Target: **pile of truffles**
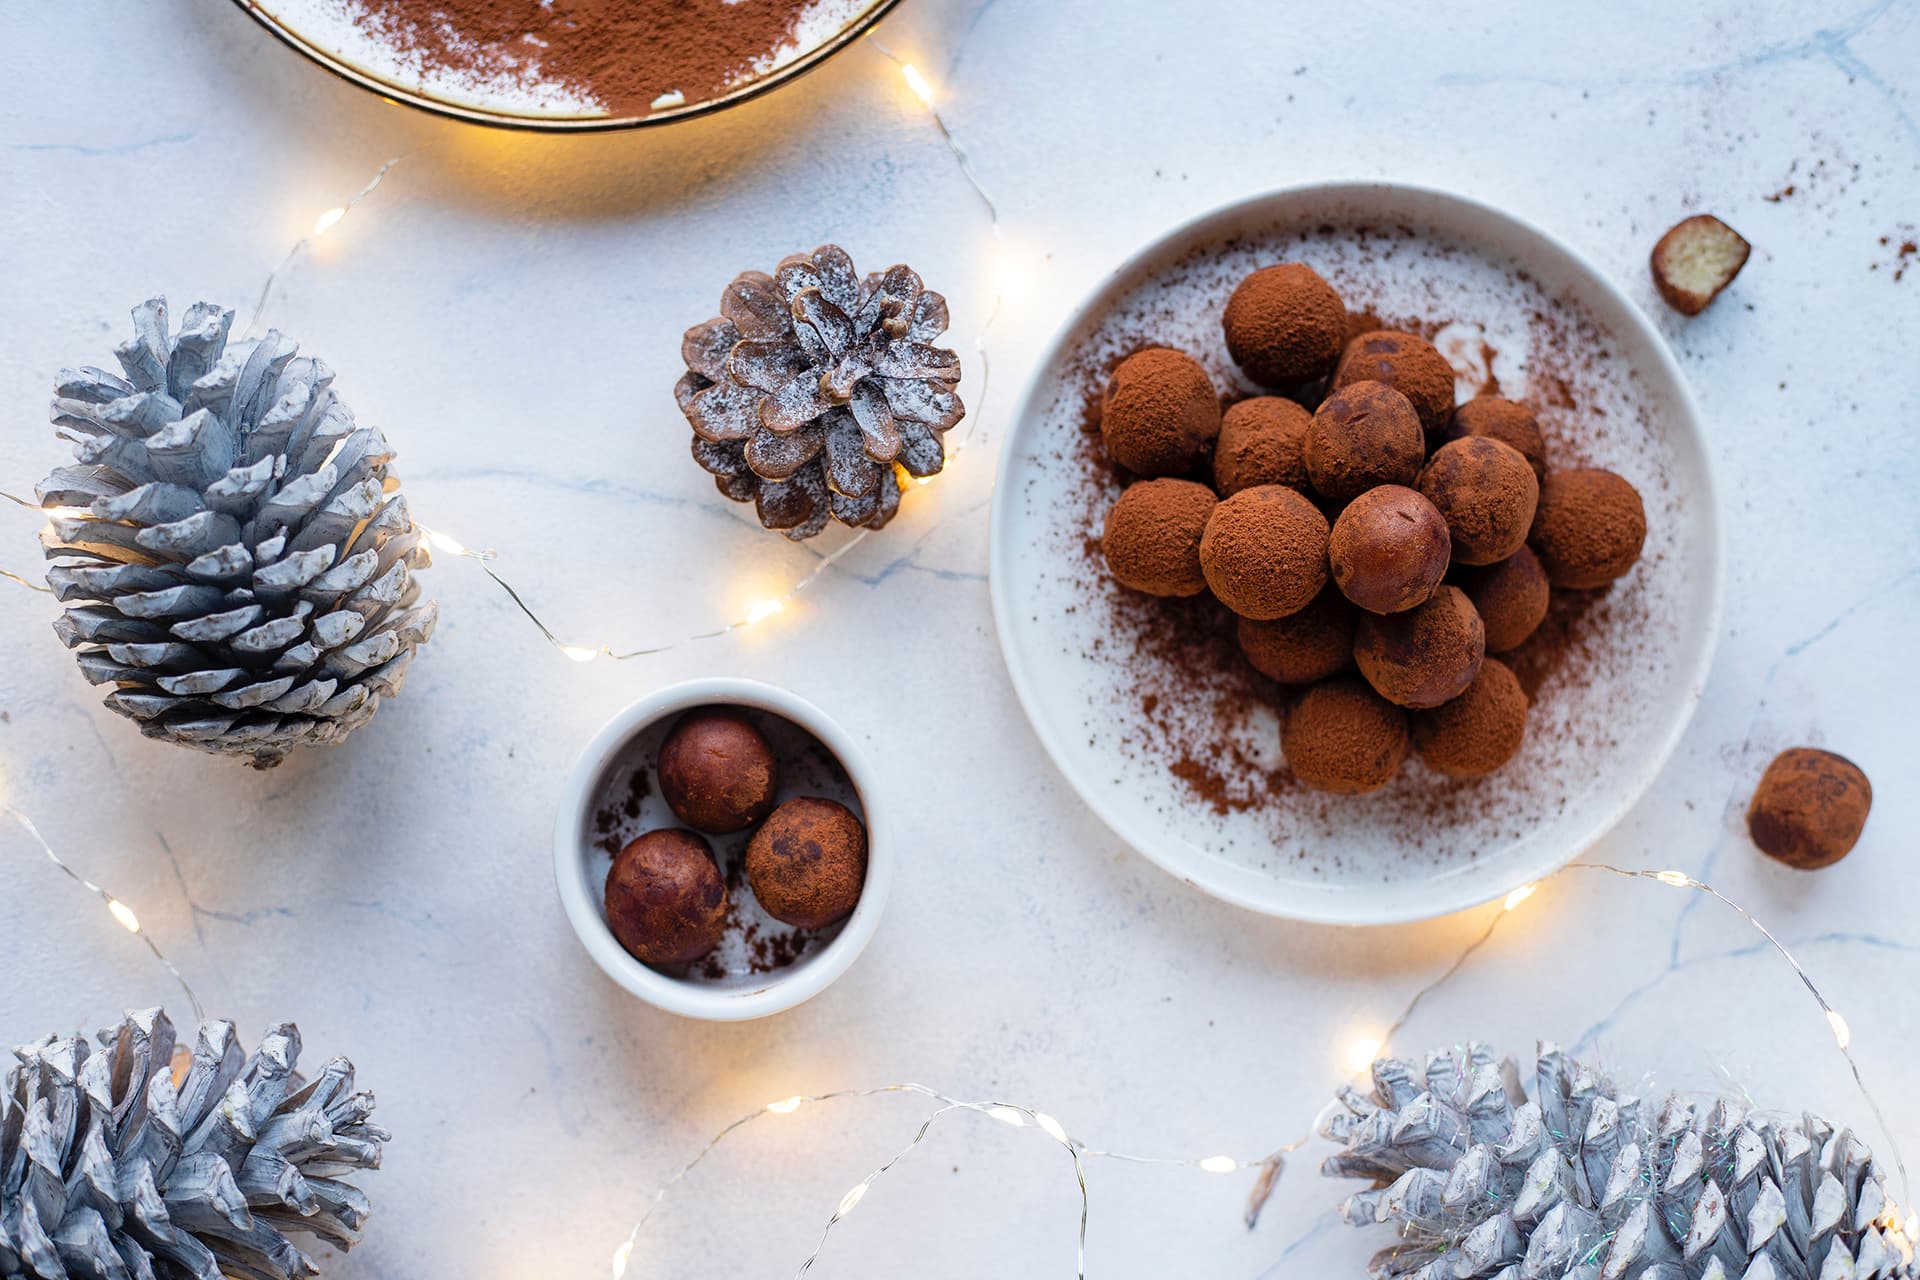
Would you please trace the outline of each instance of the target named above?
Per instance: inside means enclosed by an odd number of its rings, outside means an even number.
[[[1635,564],[1647,532],[1643,504],[1632,483],[1605,469],[1550,469],[1540,425],[1526,405],[1487,394],[1456,407],[1454,370],[1430,342],[1412,333],[1381,329],[1352,333],[1343,299],[1312,267],[1287,262],[1258,270],[1236,286],[1223,314],[1227,351],[1249,379],[1273,392],[1226,406],[1202,366],[1183,352],[1156,346],[1130,355],[1113,370],[1101,402],[1100,432],[1107,452],[1131,481],[1106,517],[1102,546],[1111,573],[1125,587],[1160,597],[1211,593],[1238,616],[1239,645],[1254,669],[1296,690],[1281,738],[1289,768],[1307,786],[1344,795],[1376,790],[1394,778],[1410,748],[1442,775],[1473,779],[1498,769],[1519,750],[1530,704],[1513,670],[1492,656],[1521,646],[1547,615],[1551,589],[1605,588]]]
[[[745,853],[745,880],[755,899],[775,919],[801,929],[823,929],[851,914],[864,887],[868,853],[867,832],[858,815],[830,798],[796,797],[776,805],[780,768],[766,737],[741,713],[729,708],[705,708],[682,716],[663,741],[657,763],[661,794],[674,815],[690,829],[668,828],[647,832],[625,845],[614,858],[605,883],[605,912],[610,929],[629,953],[649,965],[685,966],[719,946],[729,917],[728,885],[706,837],[752,831]]]

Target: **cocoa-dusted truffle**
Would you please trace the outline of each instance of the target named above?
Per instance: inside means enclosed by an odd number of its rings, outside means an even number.
[[[1534,413],[1523,404],[1494,395],[1480,395],[1457,407],[1446,433],[1449,439],[1475,436],[1496,439],[1518,450],[1528,461],[1538,480],[1544,480],[1547,473],[1546,448],[1544,437]]]
[[[1222,498],[1259,484],[1278,484],[1304,491],[1308,483],[1304,454],[1306,433],[1312,416],[1304,407],[1289,399],[1268,396],[1240,401],[1226,409],[1213,455],[1213,486]]]
[[[1226,344],[1233,359],[1252,381],[1271,388],[1288,388],[1327,376],[1339,358],[1346,333],[1347,312],[1337,292],[1312,268],[1300,263],[1284,263],[1259,269],[1238,284],[1228,302],[1223,319]]]
[[[1434,454],[1419,477],[1418,490],[1440,511],[1451,534],[1454,559],[1466,565],[1484,565],[1504,560],[1525,543],[1540,496],[1537,478],[1524,455],[1511,446],[1490,437],[1472,436],[1445,443]]]
[[[1332,579],[1348,600],[1373,613],[1393,613],[1413,608],[1430,598],[1448,568],[1451,544],[1447,524],[1433,504],[1416,491],[1401,485],[1385,485],[1366,491],[1343,509],[1333,525],[1328,545]]]
[[[1545,618],[1550,604],[1550,585],[1536,555],[1524,544],[1511,557],[1492,565],[1463,571],[1459,584],[1482,619],[1488,653],[1501,653],[1516,649],[1530,637]]]
[[[1213,492],[1200,483],[1162,477],[1130,484],[1108,514],[1101,543],[1110,570],[1121,585],[1155,596],[1191,596],[1206,589],[1199,552],[1202,535],[1217,500]]]
[[[1472,682],[1484,659],[1484,632],[1482,622],[1465,595],[1456,587],[1442,584],[1428,601],[1412,610],[1388,615],[1363,614],[1356,632],[1355,659],[1363,676],[1384,698],[1412,709],[1435,707],[1459,695]]]
[[[1184,353],[1166,348],[1149,348],[1124,359],[1111,375],[1102,402],[1101,431],[1109,456],[1123,467],[1143,477],[1187,474],[1205,460],[1221,427],[1221,410],[1216,393],[1203,367]]]
[[[1335,587],[1328,585],[1302,611],[1272,620],[1238,619],[1238,643],[1251,665],[1269,678],[1288,684],[1310,684],[1350,667],[1357,612]]]
[[[1421,422],[1405,395],[1377,381],[1360,381],[1333,391],[1314,413],[1306,435],[1305,462],[1314,489],[1337,502],[1345,502],[1380,484],[1412,485],[1418,476],[1425,453]]]
[[[1843,756],[1825,750],[1801,747],[1782,752],[1769,764],[1750,803],[1747,818],[1751,838],[1764,853],[1792,867],[1808,870],[1829,866],[1844,857],[1856,844],[1870,811],[1873,790],[1864,772]]]
[[[1376,330],[1358,335],[1347,343],[1334,374],[1331,385],[1336,389],[1366,380],[1381,381],[1408,397],[1428,434],[1438,434],[1448,425],[1454,411],[1454,373],[1451,366],[1431,343],[1413,334],[1390,330]]]
[[[662,795],[675,815],[689,826],[712,835],[742,831],[760,821],[772,810],[779,769],[767,740],[741,713],[723,708],[707,708],[688,713],[677,722],[661,745],[657,764]]]
[[[610,931],[627,951],[647,964],[680,964],[695,960],[712,950],[720,941],[727,914],[727,888],[706,841],[689,831],[665,829],[646,833],[625,846],[614,859],[605,884],[605,910]]]
[[[1501,660],[1488,658],[1463,693],[1438,707],[1414,712],[1411,717],[1413,743],[1428,766],[1448,776],[1463,779],[1481,777],[1503,766],[1517,753],[1523,738],[1530,703],[1515,674]]]
[[[1313,789],[1340,794],[1358,794],[1377,790],[1393,779],[1408,751],[1409,733],[1406,714],[1356,678],[1343,678],[1322,682],[1307,690],[1288,713],[1282,735],[1282,749],[1293,774]]]
[[[1200,561],[1208,585],[1221,601],[1240,616],[1268,620],[1297,612],[1311,602],[1327,581],[1327,550],[1329,527],[1326,517],[1302,494],[1280,485],[1263,485],[1242,491],[1218,503],[1209,517],[1200,547]]]
[[[868,855],[867,833],[859,818],[843,805],[828,799],[804,797],[783,802],[752,837],[746,851],[746,876],[756,899],[775,919],[801,928],[821,928],[845,918],[856,906],[864,884]]]
[[[1542,488],[1528,541],[1538,555],[1552,585],[1565,588],[1585,589],[1604,586],[1626,573],[1638,558],[1647,532],[1642,497],[1628,481],[1612,472],[1598,468],[1551,472]]]

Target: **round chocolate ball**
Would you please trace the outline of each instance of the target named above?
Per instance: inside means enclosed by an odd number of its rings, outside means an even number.
[[[773,808],[778,773],[777,762],[764,736],[739,712],[722,708],[708,708],[687,713],[673,727],[660,747],[657,765],[662,795],[674,814],[687,825],[708,834],[724,834],[744,830],[763,819]]]
[[[1255,383],[1274,388],[1288,388],[1327,376],[1340,356],[1347,329],[1346,309],[1337,292],[1312,268],[1300,263],[1284,263],[1256,270],[1236,287],[1227,304],[1223,319],[1226,343],[1233,360]]]
[[[1828,751],[1805,747],[1785,750],[1769,764],[1751,801],[1747,817],[1750,837],[1764,853],[1790,866],[1808,871],[1833,864],[1849,853],[1858,840],[1871,808],[1872,788],[1864,772],[1846,758]]]
[[[1355,635],[1355,660],[1363,676],[1381,696],[1399,705],[1418,709],[1438,706],[1462,694],[1477,673],[1484,659],[1484,630],[1480,619],[1465,595],[1456,587],[1442,584],[1426,602],[1409,611],[1387,615],[1363,614]]]
[[[1377,330],[1357,335],[1347,343],[1333,375],[1332,387],[1336,389],[1366,380],[1379,381],[1398,390],[1411,402],[1428,434],[1444,431],[1454,412],[1454,369],[1430,342],[1413,334],[1390,330]]]
[[[1406,714],[1356,678],[1323,681],[1307,690],[1289,711],[1282,733],[1282,747],[1288,766],[1296,777],[1315,790],[1349,795],[1375,791],[1393,779],[1408,752],[1409,732]]]
[[[1298,403],[1281,397],[1256,397],[1233,404],[1224,413],[1212,460],[1214,487],[1222,498],[1260,484],[1278,484],[1304,491],[1309,483],[1304,458],[1305,438],[1312,415]]]
[[[1451,536],[1454,559],[1465,565],[1484,565],[1504,560],[1524,545],[1538,505],[1538,481],[1525,456],[1513,447],[1489,437],[1473,436],[1448,442],[1436,450],[1419,477],[1418,489],[1444,517]]]
[[[1447,524],[1433,504],[1415,490],[1399,485],[1383,485],[1362,494],[1344,508],[1334,523],[1329,540],[1329,559],[1333,580],[1347,599],[1369,612],[1385,614],[1414,608],[1429,599],[1447,571],[1451,549]]]
[[[1512,670],[1497,659],[1488,658],[1463,693],[1437,707],[1411,713],[1412,742],[1428,766],[1447,776],[1463,779],[1478,778],[1501,768],[1518,752],[1524,733],[1530,701]]]
[[[1419,475],[1425,452],[1421,423],[1407,397],[1390,387],[1375,381],[1361,381],[1340,388],[1327,397],[1313,415],[1306,435],[1305,460],[1310,482],[1319,493],[1337,502],[1346,502],[1379,485],[1412,485]]]
[[[1204,369],[1187,354],[1166,348],[1149,348],[1126,358],[1112,373],[1102,400],[1101,431],[1108,453],[1116,463],[1142,477],[1184,475],[1205,461],[1221,426],[1219,399]]]
[[[1200,560],[1207,584],[1223,603],[1240,616],[1264,620],[1286,616],[1306,607],[1326,583],[1329,524],[1323,514],[1301,493],[1281,485],[1265,485],[1243,490],[1217,504],[1209,518],[1200,546]]]
[[[1518,450],[1528,461],[1537,479],[1543,481],[1547,473],[1545,440],[1535,415],[1523,404],[1497,396],[1481,395],[1457,407],[1446,433],[1449,440],[1472,436],[1496,439]]]
[[[1333,586],[1325,587],[1306,608],[1285,617],[1267,620],[1240,618],[1237,625],[1238,643],[1251,665],[1269,678],[1288,684],[1309,684],[1335,674],[1351,666],[1353,641],[1358,612]]]
[[[1459,584],[1482,619],[1488,653],[1504,653],[1518,648],[1531,636],[1545,618],[1550,604],[1550,584],[1536,555],[1524,544],[1510,557],[1493,565],[1462,571]]]
[[[1200,483],[1180,479],[1160,478],[1130,484],[1107,515],[1101,544],[1111,573],[1123,586],[1155,596],[1191,596],[1207,589],[1198,551],[1208,518],[1218,502],[1213,492]]]
[[[751,838],[746,851],[746,875],[754,896],[770,915],[788,925],[818,929],[840,921],[852,912],[862,892],[868,859],[867,831],[861,822],[847,807],[828,799],[804,797],[783,802]]]
[[[1624,575],[1638,559],[1646,536],[1646,518],[1640,494],[1628,481],[1611,471],[1591,468],[1552,472],[1542,486],[1528,541],[1538,555],[1552,586],[1585,590],[1602,587]]]
[[[625,846],[613,860],[605,885],[605,908],[608,925],[624,949],[645,963],[662,965],[687,963],[706,954],[719,944],[729,909],[725,882],[706,841],[689,831],[665,829],[646,833]]]

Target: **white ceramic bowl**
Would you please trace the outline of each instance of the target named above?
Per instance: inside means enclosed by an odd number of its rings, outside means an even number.
[[[785,690],[746,679],[709,678],[674,684],[643,697],[614,716],[583,750],[567,779],[554,834],[555,881],[567,918],[589,955],[609,977],[635,995],[670,1013],[710,1020],[747,1020],[787,1010],[824,990],[853,964],[874,934],[894,876],[889,824],[869,780],[873,777],[857,744],[841,727],[811,703]],[[869,862],[862,894],[852,916],[831,930],[819,932],[799,959],[773,971],[680,976],[648,966],[628,953],[609,930],[603,908],[605,878],[613,847],[641,830],[677,825],[651,784],[652,755],[667,727],[682,711],[721,704],[766,714],[768,735],[782,763],[781,799],[800,793],[838,799],[861,814],[868,830]],[[812,777],[794,761],[809,734],[833,759],[818,762]],[[738,912],[758,912],[743,884],[733,895]],[[712,839],[718,849],[726,841],[745,842],[746,832]],[[639,789],[628,786],[637,769],[646,771]],[[622,829],[610,837],[612,815],[617,809]],[[777,930],[782,927],[761,916],[762,928]]]
[[[1650,322],[1618,288],[1559,239],[1461,195],[1396,184],[1360,182],[1312,185],[1252,197],[1177,228],[1124,262],[1071,317],[1039,363],[1002,449],[992,517],[991,592],[1004,658],[1035,731],[1067,779],[1113,830],[1145,856],[1211,894],[1264,913],[1329,923],[1383,923],[1434,916],[1493,899],[1562,865],[1603,836],[1640,799],[1671,755],[1701,696],[1719,627],[1723,559],[1713,478],[1697,410],[1676,362]],[[1201,360],[1218,387],[1253,393],[1227,354],[1218,317],[1234,284],[1257,265],[1305,260],[1333,282],[1356,312],[1453,322],[1435,336],[1470,394],[1496,376],[1503,391],[1535,404],[1549,433],[1550,463],[1608,466],[1640,487],[1650,531],[1642,561],[1595,605],[1578,633],[1589,651],[1546,674],[1519,758],[1487,780],[1449,784],[1412,758],[1394,783],[1370,797],[1328,797],[1305,791],[1284,774],[1270,694],[1196,695],[1167,655],[1193,635],[1142,648],[1138,638],[1155,625],[1105,572],[1096,541],[1118,486],[1083,424],[1114,361],[1145,344],[1173,345]],[[1229,634],[1177,660],[1213,672],[1242,670]],[[1212,795],[1174,775],[1176,762],[1190,778],[1214,777]]]

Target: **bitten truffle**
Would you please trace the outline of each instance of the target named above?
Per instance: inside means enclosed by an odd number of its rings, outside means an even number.
[[[645,963],[662,965],[687,963],[708,953],[720,942],[727,914],[727,888],[706,841],[686,830],[666,829],[646,833],[624,847],[613,861],[605,885],[605,908],[609,927],[624,949]]]
[[[1111,573],[1123,586],[1155,596],[1191,596],[1207,589],[1200,562],[1200,540],[1218,499],[1205,485],[1186,480],[1163,478],[1137,482],[1127,488],[1107,515],[1101,544]]]
[[[862,892],[868,859],[867,830],[847,807],[827,799],[801,797],[783,802],[748,842],[745,874],[755,897],[766,911],[781,922],[804,928],[822,928],[842,920],[852,912]]]
[[[1346,334],[1347,316],[1343,302],[1335,290],[1313,269],[1300,263],[1285,263],[1256,270],[1238,285],[1229,299],[1223,318],[1226,343],[1233,360],[1255,382],[1270,388],[1289,388],[1324,377],[1332,370],[1340,355]]]
[[[1349,601],[1373,613],[1393,613],[1417,607],[1431,596],[1448,568],[1451,547],[1447,524],[1433,504],[1415,490],[1401,485],[1383,485],[1361,494],[1342,511],[1334,523],[1329,540],[1329,562],[1334,582]]]
[[[1801,747],[1783,752],[1769,764],[1750,803],[1747,818],[1750,837],[1764,853],[1790,866],[1805,870],[1819,869],[1839,861],[1854,847],[1869,815],[1873,790],[1864,772],[1846,758],[1828,751]]]
[[[1208,586],[1223,603],[1240,616],[1264,620],[1282,617],[1305,608],[1326,583],[1329,526],[1325,517],[1304,495],[1281,485],[1263,485],[1242,491],[1220,502],[1209,517],[1200,547],[1200,560]]]
[[[1447,776],[1464,779],[1481,777],[1502,767],[1518,752],[1523,738],[1530,703],[1515,674],[1501,661],[1488,658],[1463,693],[1438,707],[1414,712],[1411,717],[1412,742],[1428,766]]]
[[[1218,397],[1205,371],[1189,355],[1166,348],[1149,348],[1128,357],[1113,371],[1102,400],[1101,431],[1108,453],[1116,463],[1143,477],[1187,474],[1205,460],[1221,428],[1221,412]]]
[[[1226,409],[1213,455],[1214,489],[1223,497],[1260,484],[1278,484],[1304,491],[1308,484],[1304,453],[1306,432],[1313,416],[1302,406],[1289,399],[1268,396],[1240,401]]]
[[[1488,653],[1504,653],[1518,648],[1531,636],[1545,618],[1550,604],[1550,585],[1537,557],[1524,545],[1509,558],[1495,564],[1462,572],[1459,584],[1482,619]]]
[[[1428,601],[1408,612],[1386,615],[1363,614],[1356,632],[1355,660],[1363,676],[1386,700],[1411,708],[1431,708],[1455,698],[1469,686],[1484,659],[1484,626],[1465,595],[1456,587],[1442,584]]]
[[[1481,437],[1496,439],[1518,450],[1528,461],[1537,479],[1543,481],[1547,473],[1546,441],[1533,412],[1523,404],[1497,396],[1481,395],[1457,407],[1447,432],[1448,438]]]
[[[1288,765],[1296,777],[1313,789],[1340,794],[1358,794],[1376,790],[1392,780],[1406,757],[1410,736],[1405,712],[1383,699],[1359,679],[1343,678],[1323,682],[1308,689],[1289,712],[1282,734],[1282,748]]]
[[[1735,278],[1749,259],[1752,246],[1726,223],[1711,214],[1697,214],[1683,220],[1661,236],[1650,256],[1650,267],[1657,288],[1665,302],[1689,317],[1703,311]]]
[[[662,795],[675,815],[689,826],[711,835],[742,831],[763,819],[773,808],[778,771],[776,760],[765,738],[741,713],[717,707],[692,711],[678,721],[662,743],[657,764]]]
[[[1538,481],[1525,456],[1511,446],[1489,437],[1471,436],[1446,443],[1437,449],[1421,474],[1417,488],[1444,517],[1452,539],[1452,557],[1464,565],[1484,565],[1504,560],[1524,545],[1535,514],[1539,495]]]
[[[1630,483],[1616,474],[1599,468],[1551,472],[1542,488],[1528,541],[1538,555],[1552,586],[1581,589],[1602,587],[1624,575],[1638,559],[1647,531],[1642,497]]]
[[[1270,620],[1238,619],[1238,643],[1251,665],[1269,678],[1288,684],[1309,684],[1335,674],[1351,666],[1357,611],[1333,586],[1326,587],[1303,609],[1285,617]]]
[[[1330,394],[1313,415],[1305,439],[1305,462],[1314,489],[1337,502],[1345,502],[1378,485],[1412,485],[1418,477],[1425,453],[1421,423],[1411,403],[1399,392],[1379,382],[1365,381],[1350,384]]]
[[[1405,394],[1418,414],[1425,431],[1437,435],[1447,427],[1454,411],[1454,373],[1451,366],[1431,343],[1413,334],[1390,330],[1376,330],[1356,336],[1347,343],[1334,374],[1331,385],[1336,389],[1369,380],[1381,382]]]

